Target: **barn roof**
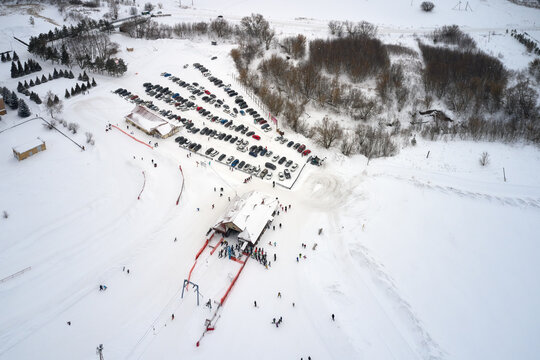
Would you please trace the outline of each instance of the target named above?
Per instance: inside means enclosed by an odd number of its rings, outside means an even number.
[[[135,124],[149,133],[153,131],[160,126],[169,123],[157,115],[148,110],[147,108],[137,105],[127,117],[131,121]]]
[[[221,231],[226,231],[228,224],[234,224],[234,227],[240,230],[239,239],[252,243],[256,242],[260,235],[264,230],[268,222],[273,220],[273,214],[276,210],[278,206],[278,201],[274,198],[256,191],[252,191],[238,197],[230,204],[225,213],[217,222],[214,228]]]

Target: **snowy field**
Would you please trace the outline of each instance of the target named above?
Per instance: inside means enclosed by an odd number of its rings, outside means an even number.
[[[538,231],[540,227],[540,153],[537,147],[519,144],[419,141],[415,147],[404,147],[396,157],[369,161],[363,155],[346,158],[287,131],[285,136],[305,144],[326,161],[322,167],[307,165],[291,191],[258,178],[244,184],[244,174],[177,147],[173,136],[152,149],[116,130],[104,131],[109,122],[147,143],[157,141],[137,130],[127,129],[124,118],[135,106],[111,92],[120,86],[145,97],[143,83],[172,84],[159,74],[166,71],[220,93],[188,63],[200,62],[243,94],[233,80],[234,66],[227,55],[234,44],[209,45],[207,41],[168,40],[148,41],[113,35],[130,69],[121,79],[91,74],[99,85],[87,94],[64,100],[63,118],[81,126],[75,135],[60,127],[74,141],[85,145],[85,132],[93,132],[97,143],[84,151],[60,133],[46,129],[40,119],[24,122],[11,110],[0,122],[0,208],[10,216],[0,221],[0,359],[96,359],[96,345],[104,344],[104,359],[301,359],[513,359],[536,359],[540,350],[540,303]],[[456,23],[467,27],[483,49],[503,54],[502,61],[511,69],[521,69],[532,59],[523,46],[503,32],[508,27],[538,30],[539,11],[500,0],[470,1],[473,12],[451,10],[458,1],[439,1],[433,14],[420,13],[418,1],[369,1],[309,2],[255,1],[226,3],[211,0],[195,2],[195,8],[180,10],[167,0],[163,11],[175,14],[166,21],[208,20],[219,13],[237,20],[253,11],[264,14],[281,33],[325,36],[327,19],[371,20],[379,25],[384,42],[414,43],[414,33],[430,32],[436,26]],[[215,329],[201,338],[208,320],[242,264],[219,257],[208,248],[201,253],[190,280],[200,285],[200,307],[191,288],[180,298],[182,287],[211,228],[234,197],[253,190],[269,194],[292,208],[276,217],[272,228],[263,235],[260,244],[272,259],[269,269],[250,258],[219,313]],[[45,18],[37,18],[34,28],[28,24],[28,13],[0,7],[0,49],[15,49],[23,61],[31,56],[11,36],[25,38],[54,27]],[[13,156],[12,147],[38,138],[45,140],[48,149],[19,163]],[[273,133],[261,133],[261,143],[302,165],[303,158],[273,140]],[[75,85],[75,80],[59,79],[34,88],[41,97],[50,89],[62,98],[66,87]],[[18,80],[9,78],[10,63],[0,63],[0,85],[15,90]],[[62,24],[62,17],[52,8],[45,8],[39,14]],[[52,64],[40,61],[44,71],[21,78],[30,80],[53,71]],[[483,151],[490,153],[491,164],[482,168],[477,160]],[[44,109],[25,99],[35,114],[48,118]],[[193,135],[206,149],[219,141]],[[201,126],[204,121],[194,112],[181,113]],[[179,205],[175,204],[184,181],[185,186]],[[499,34],[481,42],[490,30]],[[271,319],[284,317],[278,329]],[[248,119],[238,117],[234,123],[249,123]],[[99,292],[99,284],[106,284],[107,291]],[[203,305],[211,298],[213,310]],[[161,108],[168,108],[165,103],[153,100]],[[232,146],[222,150],[233,155]]]

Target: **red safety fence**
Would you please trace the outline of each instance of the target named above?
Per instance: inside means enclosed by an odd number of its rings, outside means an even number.
[[[219,246],[224,239],[223,236],[212,250],[210,253],[212,256],[213,254]]]
[[[201,249],[200,249],[195,258],[197,260],[200,255],[204,250],[208,244],[208,243],[210,239],[207,239],[205,242],[205,243]]]
[[[120,131],[134,140],[144,145],[149,147],[149,148],[153,149],[153,147],[149,144],[136,138],[118,127],[114,125],[110,125]]]
[[[231,283],[229,287],[224,295],[221,299],[220,304],[223,305],[229,293],[237,280],[245,265],[249,259],[249,257],[248,256],[239,270],[237,274]]]
[[[146,172],[142,171],[143,177],[143,186],[138,196],[138,200],[140,200],[140,197],[144,190],[146,181],[145,173]]]
[[[189,273],[188,278],[188,283],[186,285],[186,291],[188,290],[190,278],[191,278],[191,275],[196,265],[197,261],[196,259]]]

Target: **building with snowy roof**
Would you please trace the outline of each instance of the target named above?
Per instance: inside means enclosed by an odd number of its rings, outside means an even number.
[[[149,135],[161,138],[167,138],[178,132],[179,127],[168,122],[145,107],[137,105],[132,111],[132,112],[125,117],[125,121]]]
[[[13,148],[13,152],[16,159],[20,161],[25,159],[39,152],[46,150],[46,145],[44,141],[38,138],[34,140],[20,145]]]
[[[232,232],[238,233],[238,239],[245,242],[255,245],[274,218],[275,213],[278,208],[278,200],[269,196],[256,191],[252,191],[234,199],[213,228],[216,231],[228,235]]]
[[[0,95],[0,115],[6,115],[7,111],[6,113],[5,103],[2,95]]]

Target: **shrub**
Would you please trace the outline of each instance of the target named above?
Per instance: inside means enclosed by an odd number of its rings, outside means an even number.
[[[479,160],[480,165],[483,166],[487,166],[485,165],[489,164],[489,154],[487,152],[483,152],[480,157]]]
[[[421,3],[421,9],[425,12],[431,12],[435,6],[434,3],[433,3],[429,1],[425,1]]]

